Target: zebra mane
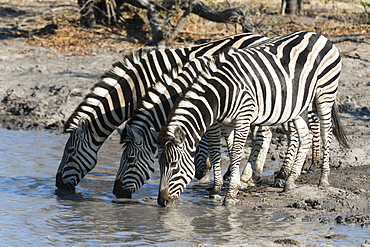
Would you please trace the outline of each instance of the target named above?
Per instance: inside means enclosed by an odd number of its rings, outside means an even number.
[[[168,138],[166,134],[169,130],[169,124],[174,115],[176,110],[184,100],[187,101],[189,97],[189,92],[192,92],[192,89],[198,89],[199,92],[199,84],[203,84],[207,82],[206,78],[210,76],[212,71],[216,70],[217,68],[217,64],[216,60],[220,60],[219,59],[215,59],[216,57],[223,56],[224,52],[221,52],[217,55],[212,57],[208,60],[206,60],[206,70],[202,71],[200,71],[193,77],[192,84],[191,82],[186,90],[186,91],[182,96],[177,99],[168,116],[166,124],[162,127],[160,134],[158,138],[158,145],[162,147],[164,146],[167,141]],[[202,59],[202,57],[198,58],[194,58],[197,59]],[[227,49],[228,53],[229,49]]]
[[[79,120],[82,118],[87,118],[92,115],[96,108],[101,103],[106,100],[106,96],[115,86],[124,75],[131,71],[136,64],[140,63],[141,59],[145,58],[154,49],[142,48],[137,51],[128,54],[119,61],[112,64],[112,68],[104,73],[100,78],[100,81],[95,84],[91,89],[91,92],[85,96],[83,100],[78,106],[65,123],[64,128],[64,132],[69,132],[77,129]]]
[[[165,92],[171,84],[178,76],[182,71],[182,67],[179,65],[175,66],[171,69],[171,70],[166,73],[163,74],[161,79],[156,81],[154,85],[153,86],[149,88],[147,93],[143,98],[135,111],[131,119],[133,120],[137,119],[137,113],[142,113],[143,111],[150,110],[155,104],[159,103],[160,99],[160,98]]]

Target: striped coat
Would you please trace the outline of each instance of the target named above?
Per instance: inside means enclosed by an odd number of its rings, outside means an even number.
[[[109,136],[115,130],[115,126],[119,126],[131,117],[142,97],[146,95],[148,88],[150,87],[174,66],[183,65],[191,59],[200,56],[208,56],[226,47],[233,47],[238,48],[248,46],[267,38],[258,35],[248,34],[239,34],[208,43],[196,46],[178,49],[161,49],[149,51],[142,50],[124,58],[122,61],[114,64],[112,69],[103,75],[100,82],[94,85],[92,90],[69,118],[65,125],[65,131],[71,134],[66,144],[61,162],[58,168],[56,176],[56,186],[60,189],[74,190],[76,185],[82,180],[85,175],[95,167],[97,160],[97,152]]]
[[[158,203],[164,207],[179,197],[181,193],[194,176],[195,169],[192,161],[195,149],[202,135],[212,126],[216,123],[221,123],[224,128],[234,130],[232,147],[230,151],[231,157],[231,175],[229,188],[223,204],[227,205],[235,203],[237,194],[240,184],[239,165],[241,161],[241,151],[245,143],[251,124],[268,126],[287,122],[296,119],[312,104],[317,112],[320,124],[323,147],[323,169],[320,179],[320,184],[328,185],[329,163],[329,149],[332,136],[332,127],[334,122],[334,133],[341,144],[348,145],[341,129],[336,109],[332,110],[335,101],[341,67],[339,52],[331,42],[321,35],[308,32],[298,32],[272,39],[259,46],[243,50],[231,50],[211,59],[208,65],[208,69],[196,77],[195,81],[175,107],[165,126],[162,131],[160,141],[163,152],[160,159],[161,179],[158,198]]]

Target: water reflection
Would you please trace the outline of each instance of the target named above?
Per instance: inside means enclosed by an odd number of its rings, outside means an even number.
[[[115,175],[118,168],[121,148],[118,144],[119,140],[115,137],[102,147],[97,167],[76,187],[75,193],[61,193],[55,190],[55,173],[60,161],[67,136],[38,132],[12,131],[0,129],[0,186],[0,243],[12,246],[22,245],[59,246],[63,245],[74,246],[88,245],[131,246],[186,246],[200,244],[210,244],[234,245],[238,244],[267,245],[276,239],[292,238],[302,243],[309,243],[323,245],[356,245],[363,244],[370,231],[356,227],[333,226],[304,222],[298,217],[291,217],[270,212],[247,210],[242,204],[231,207],[222,207],[220,201],[208,199],[207,190],[209,184],[207,180],[195,181],[183,193],[179,202],[172,207],[166,208],[159,207],[156,202],[159,179],[158,171],[132,199],[122,199],[117,203],[112,192]],[[344,240],[331,240],[323,238],[327,233],[348,235]]]

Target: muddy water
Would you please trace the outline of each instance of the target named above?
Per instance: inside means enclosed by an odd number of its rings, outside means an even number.
[[[54,176],[59,163],[67,136],[41,132],[0,130],[0,246],[30,245],[35,246],[98,246],[102,245],[117,246],[186,246],[200,244],[216,244],[225,245],[246,244],[270,246],[277,239],[289,238],[305,244],[317,244],[321,246],[360,245],[369,237],[369,230],[354,226],[346,226],[317,224],[289,218],[288,216],[271,212],[246,210],[242,205],[228,208],[220,206],[220,202],[208,200],[206,189],[209,181],[194,181],[182,196],[182,200],[176,206],[169,208],[158,207],[156,203],[157,187],[160,178],[157,173],[132,199],[117,203],[112,202],[115,196],[111,193],[120,155],[120,149],[116,136],[101,148],[98,166],[79,184],[74,195],[55,195]],[[346,238],[328,239],[324,236],[342,234]]]

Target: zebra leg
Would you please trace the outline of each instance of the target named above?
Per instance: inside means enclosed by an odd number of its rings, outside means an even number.
[[[307,168],[309,161],[309,157],[308,153],[307,153],[304,163],[302,167],[301,174],[304,174],[308,172],[309,168],[308,166]],[[307,137],[309,141],[310,145],[311,148],[313,137],[313,135],[311,131],[308,132],[308,137]]]
[[[241,177],[241,181],[242,185],[250,186],[254,186],[254,181],[260,180],[262,176],[263,167],[265,162],[268,150],[272,136],[272,132],[268,126],[251,126],[252,140],[252,150],[247,163],[242,173]]]
[[[285,155],[285,158],[282,166],[280,170],[275,177],[274,186],[277,187],[284,187],[285,183],[286,180],[289,175],[294,161],[297,154],[298,147],[299,143],[299,137],[298,132],[294,125],[294,121],[290,121],[287,123],[283,124],[283,129],[287,130],[288,142],[288,149]]]
[[[200,141],[197,146],[194,160],[195,168],[196,168],[195,177],[196,178],[200,180],[201,179],[209,172],[212,167],[211,163],[208,159],[209,153],[209,144],[206,132],[202,137]]]
[[[226,181],[230,180],[231,170],[231,155],[230,150],[232,150],[233,144],[234,134],[234,130],[229,126],[223,125],[221,129],[222,133],[222,135],[225,139],[227,144],[229,159],[230,157],[230,164],[228,167],[228,168],[223,177],[223,180]]]
[[[328,104],[323,106],[321,105],[320,104],[318,108],[317,106],[317,110],[319,114],[320,124],[320,130],[323,148],[323,161],[320,180],[319,181],[319,186],[325,186],[323,187],[329,186],[329,184],[328,177],[330,172],[329,157],[329,150],[332,138],[332,118],[327,116],[331,116],[332,112],[332,102],[328,108],[329,103],[326,103]]]
[[[320,125],[319,120],[313,111],[309,111],[308,114],[308,121],[309,127],[312,133],[312,162],[310,167],[308,171],[314,171],[317,167],[320,160]]]
[[[258,142],[257,135],[257,134],[259,127],[257,126],[252,125],[250,129],[251,134],[252,138],[252,149],[240,178],[241,182],[241,188],[246,188],[250,186],[254,186],[255,185],[252,178],[253,176],[253,169],[252,167],[255,163],[260,150],[260,146]]]
[[[220,148],[221,142],[220,144],[221,136],[221,130],[219,124],[220,123],[217,123],[211,126],[210,126],[206,133],[208,138],[209,144],[209,155],[210,161],[213,167],[214,173],[214,184],[212,189],[210,193],[210,197],[212,198],[217,197],[222,189],[223,183],[220,161],[221,159],[221,152]]]
[[[294,120],[293,119],[294,125],[298,133],[299,141],[299,147],[292,168],[288,177],[283,191],[286,192],[291,190],[295,188],[296,187],[295,182],[296,179],[300,176],[304,162],[305,162],[310,146],[311,142],[310,134],[307,125],[306,121],[305,121],[300,117],[299,117]]]
[[[224,206],[233,205],[238,202],[237,196],[240,186],[240,172],[239,167],[241,162],[242,156],[242,151],[247,139],[250,126],[250,119],[252,116],[250,109],[245,109],[241,108],[240,113],[241,113],[236,120],[234,134],[232,150],[229,150],[230,155],[231,159],[231,174],[230,178],[229,187],[223,203]]]

